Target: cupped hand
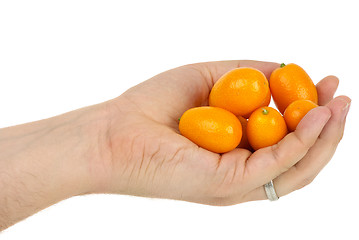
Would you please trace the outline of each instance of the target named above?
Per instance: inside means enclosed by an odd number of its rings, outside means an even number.
[[[339,80],[333,76],[326,77],[317,84],[320,106],[310,111],[299,124],[295,132],[290,133],[276,145],[260,149],[254,152],[238,148],[225,154],[217,154],[201,148],[180,134],[178,130],[178,118],[189,108],[208,104],[208,96],[213,85],[225,72],[238,67],[254,67],[263,72],[268,78],[273,70],[280,66],[276,63],[252,61],[223,61],[187,65],[164,72],[130,89],[117,98],[107,102],[107,108],[110,114],[106,126],[106,137],[99,140],[103,158],[94,166],[90,167],[97,182],[95,192],[116,193],[150,197],[175,199],[213,205],[229,205],[248,201],[266,199],[263,185],[273,179],[277,195],[281,197],[310,183],[332,157],[343,135],[346,114],[349,109],[350,99],[344,95],[333,99]]]

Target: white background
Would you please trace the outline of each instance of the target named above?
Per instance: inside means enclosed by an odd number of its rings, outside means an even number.
[[[356,1],[194,1],[90,1],[69,0],[55,1],[12,1],[2,0],[0,4],[0,128],[49,117],[116,97],[129,88],[161,72],[184,64],[205,61],[236,59],[250,59],[300,64],[309,74],[315,83],[327,75],[337,75],[341,80],[337,95],[345,94],[352,98],[352,105],[349,113],[345,135],[332,160],[312,184],[273,203],[266,201],[246,203],[228,207],[216,207],[170,200],[150,199],[116,195],[96,195],[76,197],[59,203],[19,223],[0,234],[0,240],[27,239],[327,239],[359,239],[358,226],[359,222],[358,173],[359,166],[358,147],[358,71],[359,39],[358,31],[359,15]]]

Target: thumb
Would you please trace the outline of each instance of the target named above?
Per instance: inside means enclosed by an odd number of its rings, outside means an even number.
[[[187,65],[197,69],[201,71],[202,75],[208,83],[208,85],[212,87],[217,80],[223,75],[227,72],[233,69],[241,67],[251,67],[257,69],[265,74],[266,78],[269,80],[271,74],[274,70],[280,66],[278,63],[249,60],[229,60],[227,61],[218,61],[198,63]]]

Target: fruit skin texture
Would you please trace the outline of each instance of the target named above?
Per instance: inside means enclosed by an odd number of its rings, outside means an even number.
[[[290,131],[294,131],[301,120],[310,110],[318,106],[317,104],[309,100],[299,100],[292,102],[286,109],[284,113],[284,118],[286,123],[289,130]]]
[[[255,150],[276,144],[288,133],[287,127],[284,119],[280,113],[275,109],[271,107],[261,107],[254,111],[250,117],[248,121],[247,128],[247,134],[249,142],[253,149]]]
[[[269,105],[271,100],[271,93],[269,90],[268,92],[264,100],[264,101],[260,106],[260,107],[264,107]]]
[[[310,100],[317,104],[318,104],[318,97],[316,88],[313,82],[307,73],[299,66],[293,63],[286,65],[282,64],[284,66],[273,71],[270,77],[270,90],[274,101],[277,107],[282,114],[289,104],[297,100],[303,99]]]
[[[187,110],[180,119],[179,128],[181,134],[199,146],[215,153],[222,153],[230,151],[236,148],[241,141],[242,133],[242,127],[240,122],[236,116],[227,110],[215,107],[198,107]]]
[[[219,107],[227,110],[238,116],[244,116],[248,115],[264,103],[268,95],[269,89],[269,85],[268,81],[263,73],[256,69],[247,67],[240,68],[237,68],[230,71],[223,75],[214,85],[209,96],[209,106]]]
[[[247,135],[247,126],[248,120],[245,118],[241,116],[237,116],[242,126],[242,138],[239,145],[236,147],[241,148],[243,148],[251,151],[252,149],[249,143]]]
[[[259,107],[264,107],[269,106],[271,99],[271,93],[269,90],[263,102]],[[251,113],[248,114],[243,116],[244,118],[248,119],[250,117]]]

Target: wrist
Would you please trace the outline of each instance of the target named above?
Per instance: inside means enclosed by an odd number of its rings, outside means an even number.
[[[104,169],[101,169],[101,163],[108,153],[104,147],[106,143],[107,110],[105,103],[88,107],[67,113],[51,118],[21,125],[0,129],[0,185],[1,189],[0,196],[0,230],[45,208],[55,203],[72,196],[95,192],[100,182],[97,177],[97,173],[103,174]]]
[[[73,187],[69,187],[69,196],[81,195],[101,192],[104,188],[111,173],[109,167],[112,160],[108,134],[109,127],[110,123],[111,107],[110,101],[90,106],[80,109],[58,116],[60,122],[66,122],[62,128],[57,131],[59,133],[68,132],[67,136],[62,137],[65,144],[62,149],[66,152],[67,158],[59,161],[63,161],[64,167],[63,169],[65,178],[61,181]]]
[[[100,176],[105,175],[106,170],[103,166],[104,159],[108,159],[107,140],[106,134],[108,123],[108,116],[107,103],[104,103],[86,107],[57,116],[49,120],[51,123],[48,127],[50,134],[47,138],[48,147],[48,151],[50,155],[49,159],[43,159],[43,164],[48,167],[48,172],[53,173],[58,177],[55,183],[59,185],[59,193],[63,190],[63,194],[60,196],[61,200],[68,197],[96,192],[102,183]]]

